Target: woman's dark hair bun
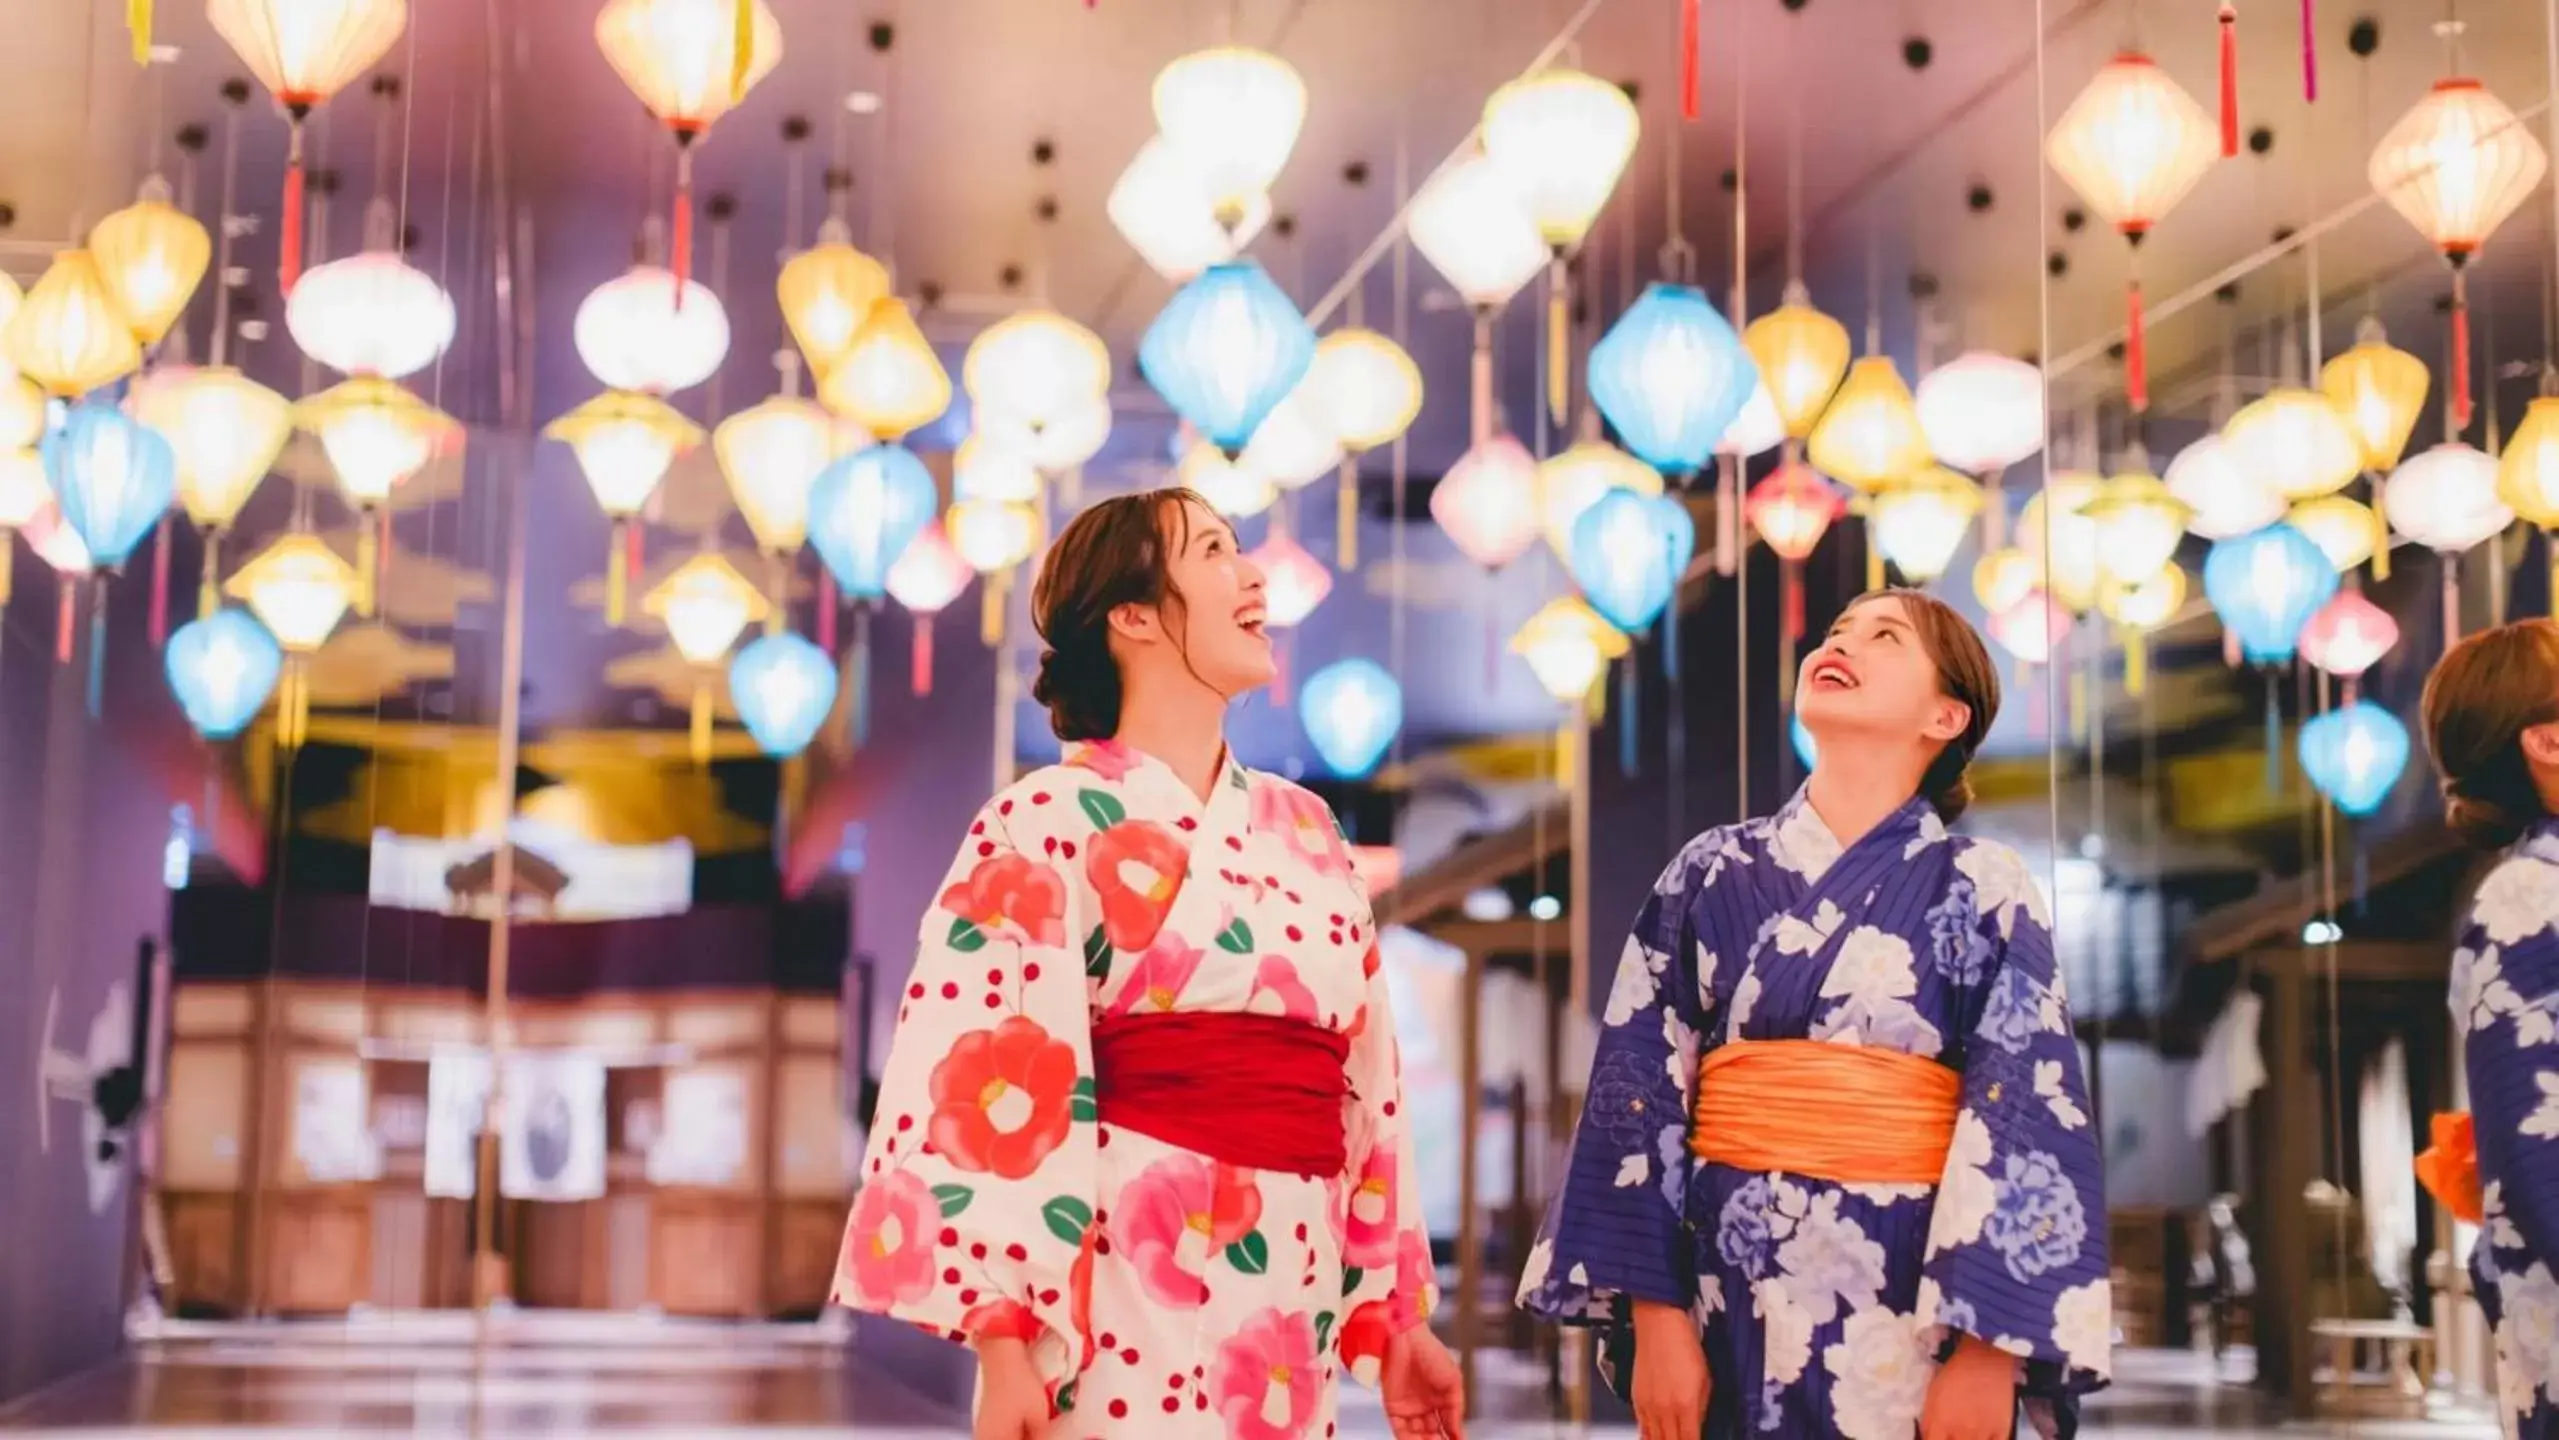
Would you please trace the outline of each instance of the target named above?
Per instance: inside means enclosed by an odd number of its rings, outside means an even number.
[[[1121,703],[1121,684],[1118,668],[1106,645],[1081,644],[1063,650],[1054,647],[1043,649],[1031,696],[1049,711],[1053,731],[1061,741],[1069,743],[1107,739],[1117,733]]]
[[[2473,848],[2490,851],[2502,850],[2519,839],[2535,817],[2519,817],[2506,807],[2495,802],[2447,792],[2445,799],[2445,824],[2458,838]]]

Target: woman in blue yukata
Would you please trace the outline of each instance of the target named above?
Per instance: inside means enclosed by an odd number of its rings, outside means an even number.
[[[2435,1118],[2432,1149],[2418,1161],[2421,1178],[2453,1214],[2483,1229],[2469,1260],[2475,1291],[2493,1325],[2503,1428],[2508,1436],[2559,1437],[2559,1285],[2552,1268],[2559,1260],[2559,625],[2539,618],[2475,634],[2448,652],[2429,679],[2421,706],[2428,745],[2442,776],[2449,824],[2475,847],[2506,852],[2476,890],[2451,963],[2450,1008],[2461,1042],[2471,1112]]]
[[[1978,635],[1939,600],[1893,589],[1855,601],[1801,666],[1796,706],[1821,755],[1810,781],[1774,815],[1704,832],[1665,871],[1639,913],[1611,992],[1565,1181],[1525,1267],[1520,1302],[1537,1314],[1603,1331],[1602,1369],[1634,1408],[1643,1440],[1758,1436],[1955,1440],[2013,1436],[2021,1409],[2041,1434],[2071,1434],[2079,1395],[2106,1382],[2112,1331],[2101,1165],[2043,899],[2021,858],[2002,845],[1947,833],[1969,799],[1967,764],[1998,710],[1998,677]]]

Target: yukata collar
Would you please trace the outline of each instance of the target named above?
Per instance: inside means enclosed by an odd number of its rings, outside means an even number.
[[[2550,863],[2559,864],[2559,817],[2547,816],[2528,827],[2516,843],[2514,851]]]
[[[1072,743],[1065,749],[1064,764],[1093,772],[1112,783],[1144,793],[1162,795],[1176,813],[1195,813],[1218,809],[1225,801],[1245,799],[1250,789],[1248,774],[1228,747],[1221,747],[1219,766],[1205,802],[1180,777],[1169,763],[1147,751],[1116,739]]]
[[[1771,818],[1771,845],[1782,865],[1814,880],[1829,870],[1850,847],[1843,845],[1809,801],[1809,781],[1805,782]],[[1859,843],[1880,841],[1934,843],[1947,837],[1942,821],[1923,797],[1914,796],[1884,818]]]

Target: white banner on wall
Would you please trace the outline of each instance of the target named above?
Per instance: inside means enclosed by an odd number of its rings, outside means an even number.
[[[605,1193],[606,1125],[605,1096],[606,1068],[600,1060],[582,1055],[531,1053],[510,1057],[505,1120],[501,1133],[501,1193],[511,1198],[559,1202],[598,1199]],[[460,1051],[436,1054],[430,1061],[425,1166],[425,1193],[440,1198],[470,1198],[476,1191],[476,1145],[489,1090],[489,1062],[484,1052]]]

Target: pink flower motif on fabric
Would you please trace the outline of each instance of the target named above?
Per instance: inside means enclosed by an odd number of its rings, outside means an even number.
[[[1366,1269],[1378,1269],[1395,1262],[1398,1239],[1398,1155],[1392,1144],[1373,1147],[1349,1189],[1347,1227],[1343,1253],[1344,1263]]]
[[[1296,967],[1286,957],[1267,955],[1260,960],[1248,1009],[1252,1013],[1271,1015],[1310,1024],[1319,1020],[1319,1005],[1313,992],[1302,980]]]
[[[1196,1155],[1180,1154],[1155,1162],[1130,1181],[1110,1208],[1113,1248],[1125,1259],[1149,1297],[1175,1309],[1197,1309],[1207,1301],[1206,1267],[1210,1258],[1253,1231],[1261,1216],[1262,1198],[1250,1172],[1216,1164]]]
[[[1123,779],[1141,763],[1141,756],[1135,749],[1114,739],[1087,742],[1075,748],[1067,757],[1066,764],[1091,771],[1104,779],[1115,783]]]
[[[1183,992],[1199,968],[1206,953],[1177,934],[1163,930],[1130,969],[1128,979],[1106,1012],[1105,1018],[1116,1018],[1134,1014],[1158,1014],[1176,1011]]]
[[[1397,1238],[1396,1277],[1392,1295],[1395,1310],[1389,1322],[1398,1334],[1424,1323],[1432,1311],[1436,1297],[1436,1274],[1427,1241],[1419,1229],[1407,1228]]]
[[[1298,1440],[1309,1433],[1320,1405],[1324,1383],[1313,1324],[1309,1316],[1273,1308],[1254,1313],[1218,1349],[1208,1380],[1211,1400],[1233,1440]]]
[[[870,1181],[857,1194],[840,1262],[840,1276],[849,1279],[857,1297],[866,1305],[883,1306],[912,1303],[930,1294],[935,1286],[934,1244],[940,1225],[940,1209],[926,1182],[904,1171],[891,1171]]]
[[[1349,855],[1331,811],[1322,800],[1302,788],[1273,778],[1256,776],[1251,787],[1251,826],[1257,831],[1275,831],[1294,856],[1318,875],[1347,877],[1352,873]]]

